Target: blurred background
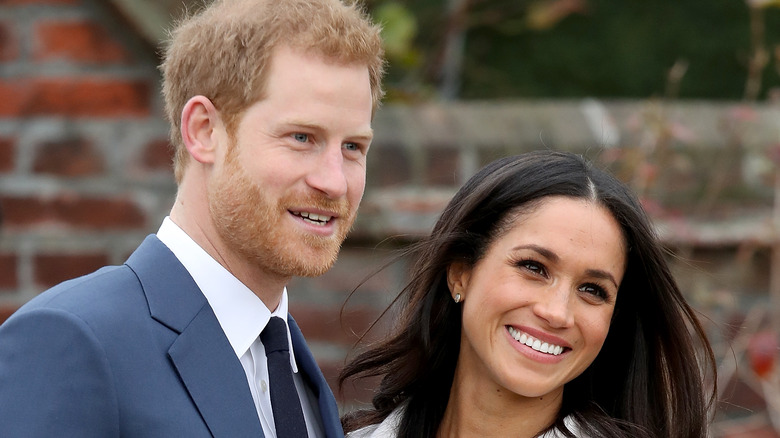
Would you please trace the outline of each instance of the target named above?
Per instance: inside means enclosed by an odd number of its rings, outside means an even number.
[[[639,2],[612,0],[370,0],[365,5],[381,24],[390,63],[386,101],[374,120],[376,137],[369,155],[368,185],[357,223],[335,267],[323,277],[292,281],[291,307],[325,373],[332,382],[360,336],[401,289],[409,261],[402,260],[363,281],[400,248],[427,233],[454,191],[483,165],[497,157],[542,148],[580,152],[614,172],[636,190],[656,224],[682,288],[703,318],[719,361],[719,399],[711,436],[780,438],[780,111],[780,0],[658,0]],[[200,0],[0,0],[0,321],[47,287],[106,265],[122,263],[147,234],[155,232],[176,195],[160,92],[159,51],[170,23],[185,10],[197,10]],[[346,385],[339,396],[343,410],[371,401],[371,384]],[[388,327],[390,317],[376,325],[364,340],[376,339]]]

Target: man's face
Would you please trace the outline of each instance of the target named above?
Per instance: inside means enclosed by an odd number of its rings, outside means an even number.
[[[372,138],[371,122],[372,104],[368,70],[365,66],[331,64],[318,57],[286,47],[279,47],[274,52],[266,86],[265,98],[249,107],[240,119],[230,147],[223,158],[216,163],[213,177],[209,183],[209,207],[216,228],[227,249],[266,272],[284,276],[311,276],[323,274],[335,261],[341,244],[354,221],[365,186],[366,155]]]

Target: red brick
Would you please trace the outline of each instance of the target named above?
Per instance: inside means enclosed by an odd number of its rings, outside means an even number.
[[[104,254],[47,254],[34,256],[34,280],[36,284],[45,287],[51,287],[63,281],[90,273],[108,264],[108,257]]]
[[[16,145],[14,140],[9,138],[0,138],[0,172],[9,172],[13,170],[15,166],[15,153]]]
[[[341,315],[338,308],[330,308],[314,307],[296,304],[295,308],[290,311],[307,339],[337,343],[346,346],[351,346],[366,329],[374,322],[378,315],[377,311],[370,309],[362,309],[350,308]]]
[[[377,377],[367,378],[356,381],[351,379],[345,382],[341,389],[338,385],[338,376],[344,366],[343,361],[317,361],[320,367],[326,380],[334,393],[341,406],[349,410],[357,404],[365,406],[370,403],[375,391],[379,384],[381,379]]]
[[[318,365],[323,373],[323,375],[328,383],[335,393],[337,392],[337,378],[341,368],[341,364],[336,364],[329,362],[318,361]]]
[[[381,270],[376,269],[394,259],[393,254],[387,250],[357,248],[353,246],[344,245],[339,254],[337,263],[324,275],[308,279],[314,290],[334,292],[341,295],[353,289],[360,284],[357,294],[387,293],[389,291],[400,290],[401,285],[397,281],[399,270],[405,268],[400,260],[391,266]]]
[[[3,228],[26,227],[36,225],[49,219],[48,217],[49,213],[46,208],[45,202],[39,199],[4,196],[0,200],[0,205],[2,206],[3,222],[2,221]]]
[[[457,184],[457,169],[459,161],[459,150],[455,148],[442,146],[443,147],[431,147],[427,152],[427,165],[424,174],[424,179],[426,184],[440,186],[452,186]]]
[[[144,168],[151,170],[172,170],[172,165],[174,153],[173,148],[167,139],[161,139],[150,142],[145,148],[141,159],[141,163]]]
[[[0,306],[0,324],[1,324],[6,320],[17,310],[18,310],[18,307],[12,306]]]
[[[405,199],[399,199],[392,203],[391,211],[397,211],[409,213],[425,214],[438,213],[442,211],[449,200],[441,197],[427,196],[423,197]]]
[[[477,155],[478,159],[477,166],[480,168],[498,159],[517,153],[517,151],[501,146],[486,145],[477,149]]]
[[[725,438],[780,438],[780,433],[776,431],[769,425],[761,426],[751,425],[744,425],[742,426],[734,426],[722,432],[719,436]]]
[[[18,287],[17,271],[18,259],[16,255],[12,254],[0,254],[0,290],[5,289],[14,289]]]
[[[369,165],[367,182],[370,186],[381,187],[401,185],[410,183],[412,172],[410,161],[407,150],[404,147],[396,145],[383,145],[380,147],[372,147],[368,160]]]
[[[19,41],[16,37],[9,24],[4,22],[0,22],[0,61],[11,61],[16,59],[19,55]]]
[[[94,175],[103,172],[105,167],[103,157],[93,146],[89,141],[77,138],[46,142],[41,145],[36,154],[33,166],[34,172],[71,177]]]
[[[145,214],[136,204],[129,200],[116,197],[104,198],[86,198],[76,195],[63,194],[53,198],[17,197],[5,197],[0,200],[3,206],[4,216],[4,227],[13,228],[28,228],[47,225],[62,225],[79,229],[105,230],[110,229],[135,229],[142,228],[145,224]]]
[[[4,96],[0,103],[0,117],[16,117],[50,115],[58,115],[70,117],[108,117],[131,116],[141,117],[150,115],[151,102],[150,85],[147,81],[96,78],[74,78],[38,79],[0,81],[0,96]]]
[[[7,6],[5,5],[12,6],[37,5],[73,5],[78,4],[80,0],[0,0],[0,5]]]
[[[722,391],[724,395],[721,401],[720,411],[727,415],[742,412],[746,410],[759,411],[766,409],[766,401],[763,395],[750,385],[738,374],[731,377],[726,383]],[[746,369],[749,369],[746,363]]]
[[[131,58],[121,45],[116,42],[100,24],[87,21],[66,22],[62,21],[47,21],[36,24],[37,45],[35,55],[36,60],[64,59],[84,63],[127,63]]]
[[[341,405],[348,410],[356,405],[366,405],[370,403],[380,383],[381,377],[372,377],[357,380],[351,379],[347,380],[342,387],[338,387],[338,376],[345,364],[341,362],[335,363],[327,362],[320,365],[324,375]]]

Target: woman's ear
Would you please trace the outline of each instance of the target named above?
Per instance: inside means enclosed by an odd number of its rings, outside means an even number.
[[[181,117],[181,132],[184,145],[194,160],[201,163],[214,163],[216,157],[217,143],[220,139],[216,134],[216,129],[222,126],[221,118],[215,106],[208,98],[199,95],[191,98],[184,106]]]
[[[465,290],[467,289],[471,271],[470,267],[463,262],[454,262],[447,267],[447,281],[450,292],[453,298],[458,302],[462,301],[466,297]]]

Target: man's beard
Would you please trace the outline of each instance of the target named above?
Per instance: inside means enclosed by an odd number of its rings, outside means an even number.
[[[290,193],[277,200],[269,198],[261,188],[252,181],[238,161],[235,143],[228,153],[222,174],[208,184],[209,208],[216,229],[227,248],[262,269],[283,276],[317,276],[326,272],[336,261],[340,247],[355,219],[356,211],[352,211],[346,200],[336,201],[317,194],[302,194]],[[288,208],[293,207],[332,212],[336,215],[337,227],[333,235],[325,237],[307,233],[288,222]]]

